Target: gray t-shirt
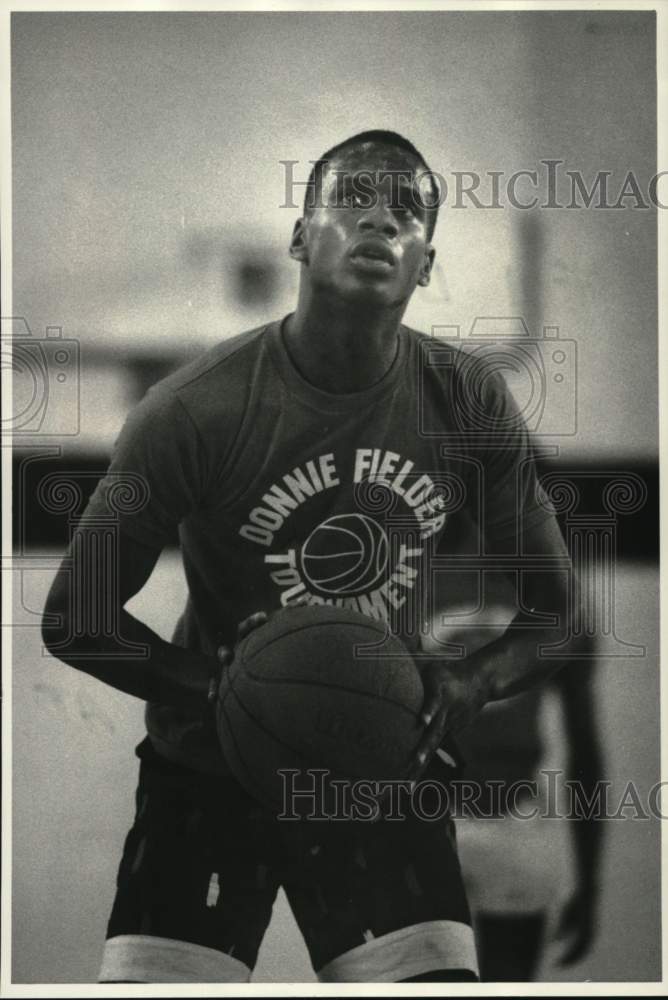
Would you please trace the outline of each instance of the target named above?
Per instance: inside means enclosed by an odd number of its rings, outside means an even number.
[[[383,621],[415,651],[432,612],[431,602],[436,575],[447,566],[447,533],[456,509],[465,509],[480,527],[483,539],[513,547],[521,518],[525,523],[552,516],[540,496],[528,432],[501,376],[491,372],[471,383],[463,352],[402,326],[395,361],[383,378],[366,391],[336,395],[308,384],[292,363],[283,341],[281,321],[226,340],[153,387],[128,418],[114,448],[109,477],[100,481],[86,513],[108,513],[107,492],[124,472],[142,476],[148,489],[149,500],[139,511],[119,515],[121,530],[146,545],[163,548],[178,532],[189,593],[186,609],[174,609],[176,643],[212,654],[221,642],[233,643],[237,623],[255,610],[271,611],[294,602],[341,604]],[[170,758],[208,771],[223,769],[211,718],[197,718],[170,706],[147,705],[147,730],[157,750]]]

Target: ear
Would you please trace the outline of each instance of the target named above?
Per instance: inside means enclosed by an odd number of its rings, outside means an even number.
[[[417,284],[424,287],[428,286],[430,282],[431,272],[435,256],[435,249],[430,245],[428,245],[425,250],[423,261],[421,266]]]
[[[308,263],[306,239],[306,220],[303,218],[298,218],[295,224],[289,246],[289,254],[291,258],[301,263]]]

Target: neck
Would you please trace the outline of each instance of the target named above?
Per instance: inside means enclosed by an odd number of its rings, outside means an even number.
[[[391,367],[396,357],[400,324],[405,305],[393,310],[380,310],[355,304],[317,300],[300,289],[297,309],[288,319],[284,327],[285,342],[292,360],[302,376],[311,384],[328,392],[340,394],[359,391],[369,388],[381,380]]]

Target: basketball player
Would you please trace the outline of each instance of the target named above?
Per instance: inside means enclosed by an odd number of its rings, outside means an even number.
[[[411,143],[395,133],[375,131],[352,137],[326,153],[314,168],[302,218],[297,219],[288,251],[301,272],[295,313],[227,340],[153,388],[128,418],[117,443],[109,472],[98,487],[50,592],[46,612],[60,616],[60,627],[43,629],[46,646],[62,660],[147,703],[135,821],[125,844],[100,976],[102,982],[237,982],[249,979],[279,884],[283,885],[321,981],[441,981],[477,979],[475,950],[450,820],[431,824],[409,814],[404,822],[345,823],[331,841],[302,850],[302,841],[247,796],[228,774],[216,738],[213,710],[221,666],[217,651],[282,606],[294,603],[341,603],[383,620],[417,655],[429,580],[448,521],[448,496],[458,491],[478,519],[490,554],[522,552],[549,567],[522,582],[526,606],[551,614],[561,627],[512,630],[462,664],[437,657],[419,660],[425,686],[424,730],[411,773],[420,776],[445,737],[471,720],[485,703],[506,697],[550,675],[556,664],[537,655],[537,646],[559,638],[568,623],[566,573],[552,567],[567,554],[553,514],[538,496],[528,434],[500,377],[484,378],[472,407],[457,364],[430,367],[422,350],[429,338],[400,323],[412,293],[430,282],[438,198],[424,159]],[[169,644],[124,610],[152,573],[161,550],[178,529],[190,597]],[[362,575],[340,587],[312,567],[341,520],[364,554]],[[78,558],[99,515],[116,516],[121,538],[112,568]],[[124,475],[146,487],[134,510],[118,510],[115,489]],[[93,610],[102,608],[118,623],[114,637],[102,633]],[[146,648],[144,657],[127,650],[130,643]],[[420,419],[437,434],[420,432]]]

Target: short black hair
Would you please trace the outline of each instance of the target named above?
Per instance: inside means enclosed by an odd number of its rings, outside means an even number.
[[[423,205],[427,210],[427,236],[430,241],[435,229],[440,199],[440,191],[433,173],[422,154],[408,139],[394,131],[375,129],[355,134],[330,148],[314,163],[308,179],[304,203],[304,216],[312,211],[321,190],[322,179],[329,162],[345,149],[370,144],[401,149],[412,155],[424,169],[429,178],[431,189],[431,200]]]

